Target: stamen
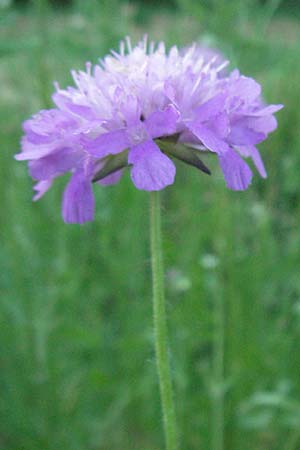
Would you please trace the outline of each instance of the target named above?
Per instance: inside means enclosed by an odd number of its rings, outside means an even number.
[[[132,53],[132,48],[131,41],[129,36],[125,36],[127,37],[125,38],[129,54],[130,53]]]

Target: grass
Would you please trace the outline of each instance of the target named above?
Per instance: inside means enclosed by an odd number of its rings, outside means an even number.
[[[300,96],[297,19],[280,15],[269,17],[259,31],[249,15],[231,19],[236,25],[234,33],[219,15],[211,16],[205,11],[191,17],[188,3],[181,5],[181,10],[158,5],[145,8],[132,2],[107,2],[77,2],[71,9],[47,11],[46,17],[38,4],[23,10],[3,9],[0,32],[1,130],[2,161],[0,167],[0,190],[2,213],[0,219],[1,246],[0,353],[0,450],[163,450],[163,444],[153,346],[148,225],[148,194],[134,190],[128,175],[116,186],[97,190],[97,214],[95,222],[82,227],[63,225],[60,215],[61,194],[66,178],[57,182],[51,191],[39,203],[31,204],[31,185],[25,165],[13,161],[13,154],[18,152],[22,121],[40,108],[48,106],[54,78],[63,86],[71,82],[69,68],[82,68],[86,60],[97,61],[127,33],[138,39],[145,31],[153,38],[183,45],[203,35],[222,49],[245,74],[256,77],[262,84],[267,102],[285,103],[285,110],[278,114],[279,128],[261,148],[269,175],[265,182],[256,175],[251,189],[241,194],[227,191],[215,161],[208,161],[214,176],[208,177],[178,163],[177,183],[163,192],[165,250],[168,309],[178,420],[184,450],[284,450],[298,450],[300,446],[299,340],[300,336],[299,230]],[[224,443],[220,440],[222,420],[224,424]]]

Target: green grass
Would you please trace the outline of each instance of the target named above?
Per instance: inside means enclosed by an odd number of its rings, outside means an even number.
[[[182,445],[181,450],[220,450],[220,421],[224,420],[224,450],[300,450],[300,364],[299,350],[300,328],[300,189],[299,185],[300,145],[300,64],[298,54],[299,24],[294,17],[273,16],[261,21],[261,29],[248,15],[232,19],[236,25],[233,32],[222,19],[202,11],[192,19],[188,5],[177,10],[157,5],[147,9],[130,2],[79,2],[71,9],[45,12],[33,7],[23,10],[3,10],[0,29],[1,135],[0,193],[1,197],[0,306],[0,450],[164,450],[153,344],[148,226],[149,202],[147,193],[135,190],[127,174],[118,186],[96,189],[97,213],[95,222],[82,227],[63,224],[60,214],[61,194],[67,179],[63,177],[39,203],[31,203],[31,183],[25,165],[14,161],[12,155],[18,151],[22,121],[40,108],[49,106],[52,79],[64,86],[71,81],[69,70],[83,68],[86,60],[97,61],[127,33],[136,39],[146,32],[152,38],[183,45],[204,35],[220,47],[245,74],[256,77],[262,84],[267,102],[285,103],[285,109],[278,114],[279,128],[261,147],[269,175],[265,182],[255,175],[251,190],[241,193],[227,191],[215,160],[206,160],[214,173],[211,178],[179,163],[176,184],[164,191],[164,241],[169,324],[172,352],[171,356]]]

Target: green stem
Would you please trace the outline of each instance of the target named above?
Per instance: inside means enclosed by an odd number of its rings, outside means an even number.
[[[220,292],[216,292],[216,295],[214,309],[214,315],[215,321],[214,326],[213,367],[214,388],[213,397],[213,419],[212,442],[212,446],[213,450],[224,450],[224,331],[225,325],[223,297]]]
[[[170,366],[168,354],[168,338],[164,289],[164,275],[162,251],[161,232],[160,197],[159,192],[150,192],[150,224],[151,246],[152,273],[153,293],[153,305],[155,345],[157,368],[159,381],[164,427],[166,446],[166,450],[177,450],[177,445],[176,426]]]

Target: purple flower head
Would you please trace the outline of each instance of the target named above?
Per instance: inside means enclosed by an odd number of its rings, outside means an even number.
[[[36,180],[34,201],[38,199],[51,187],[54,178],[68,172],[72,174],[63,196],[63,219],[69,223],[83,223],[94,219],[94,200],[92,184],[110,185],[119,181],[125,168],[129,168],[132,181],[137,188],[148,191],[160,190],[174,183],[176,170],[173,159],[177,158],[199,168],[202,172],[210,173],[199,158],[203,152],[211,152],[217,155],[228,188],[235,190],[245,190],[251,182],[252,172],[243,158],[250,157],[262,177],[266,177],[265,168],[256,145],[264,140],[278,125],[273,115],[282,105],[264,105],[261,96],[261,88],[254,80],[243,76],[236,70],[229,74],[223,69],[228,63],[218,55],[195,44],[181,52],[174,46],[167,53],[162,42],[156,47],[145,39],[133,48],[128,38],[126,44],[121,42],[119,53],[113,52],[93,67],[88,63],[85,71],[71,72],[76,86],[62,89],[57,85],[53,98],[55,108],[41,111],[23,124],[22,152],[16,155],[16,160],[28,160],[30,176]]]
[[[119,112],[122,116],[122,122],[117,129],[115,125],[110,129],[109,123],[107,131],[100,134],[95,138],[83,138],[83,145],[87,152],[93,157],[98,159],[102,159],[111,154],[116,154],[128,149],[128,164],[132,165],[131,176],[133,182],[137,188],[149,191],[162,189],[168,185],[173,184],[176,170],[173,162],[165,155],[161,151],[153,139],[173,135],[176,131],[179,114],[173,105],[169,105],[165,109],[152,112],[146,119],[143,115],[138,99],[132,96],[128,96],[125,102],[119,108]]]

